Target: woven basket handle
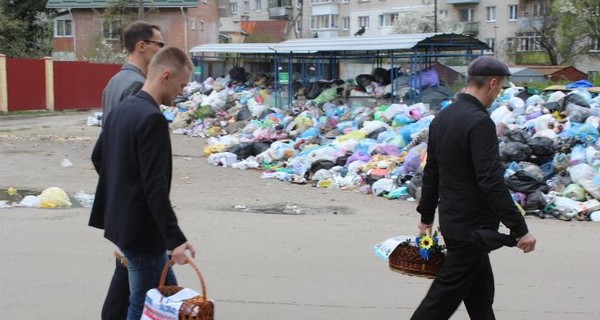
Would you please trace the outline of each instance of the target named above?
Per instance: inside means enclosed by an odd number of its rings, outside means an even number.
[[[207,300],[207,293],[206,288],[205,281],[199,268],[193,261],[193,260],[188,257],[187,258],[187,264],[189,264],[195,271],[200,281],[200,283],[204,300]],[[171,258],[165,265],[162,271],[159,283],[159,288],[165,286],[166,279],[167,273],[169,268],[175,264],[175,261]]]

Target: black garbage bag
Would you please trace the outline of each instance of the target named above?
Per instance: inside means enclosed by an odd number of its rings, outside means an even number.
[[[314,162],[313,162],[310,168],[310,170],[305,171],[305,179],[310,180],[313,174],[317,172],[317,171],[321,169],[325,169],[328,170],[332,168],[337,165],[332,161],[328,160],[318,160]]]
[[[589,109],[590,107],[589,103],[585,100],[585,98],[580,95],[576,93],[571,93],[569,94],[568,94],[558,101],[559,106],[561,111],[562,110],[566,110],[568,105],[572,104]]]
[[[556,149],[554,145],[553,140],[547,137],[535,137],[528,140],[527,145],[531,148],[532,154],[540,158],[550,158],[554,156]]]
[[[387,70],[383,68],[374,68],[370,74],[374,77],[375,81],[381,85],[389,85],[391,82],[390,76],[390,72]]]
[[[531,148],[527,144],[519,142],[514,142],[508,141],[510,142],[504,142],[499,145],[500,156],[502,161],[508,162],[517,161],[515,162],[525,161],[529,159],[531,155]]]
[[[359,74],[355,79],[358,86],[364,89],[365,88],[370,85],[371,85],[372,82],[377,82],[376,78],[372,76],[369,74]]]
[[[523,208],[526,210],[541,210],[546,207],[547,203],[546,199],[544,198],[544,194],[540,191],[539,190],[527,195]]]
[[[385,127],[381,127],[371,132],[367,137],[367,138],[377,140],[378,137],[380,133],[385,132],[387,129]]]
[[[553,158],[556,151],[556,148],[552,139],[545,137],[536,137],[532,138],[528,141],[528,145],[532,151],[530,161],[537,164],[542,164],[547,162]]]
[[[237,158],[241,160],[245,159],[251,156],[256,156],[267,150],[270,146],[270,143],[264,142],[242,142],[242,143],[229,147],[227,151],[236,154]]]
[[[235,83],[242,83],[246,82],[246,73],[245,68],[241,67],[235,67],[231,69],[230,68],[229,75],[231,80]]]
[[[250,112],[248,107],[247,106],[243,106],[238,112],[235,117],[236,121],[247,120],[252,118],[252,114]]]
[[[529,136],[524,130],[520,129],[516,129],[506,132],[505,136],[508,141],[515,142],[519,142],[525,144],[529,143],[528,142]]]
[[[542,179],[534,176],[526,171],[520,170],[512,175],[505,179],[508,188],[514,192],[519,192],[524,194],[529,195],[537,191],[546,192],[548,191],[548,187]]]
[[[424,170],[420,169],[416,171],[408,184],[408,191],[410,195],[416,199],[417,199],[419,194],[418,190],[422,187],[423,171]]]
[[[319,82],[311,82],[307,84],[307,85],[304,89],[304,96],[308,99],[314,99],[324,90],[324,86],[323,83]]]

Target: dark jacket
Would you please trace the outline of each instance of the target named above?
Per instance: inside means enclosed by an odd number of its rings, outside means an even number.
[[[105,230],[104,236],[122,249],[146,253],[159,254],[172,249],[186,242],[186,238],[178,226],[177,219],[170,203],[169,196],[172,173],[172,158],[170,138],[167,122],[156,103],[148,93],[141,91],[119,104],[107,119],[92,154],[92,161],[99,175],[99,179],[89,225]]]
[[[499,157],[499,148],[495,125],[489,116],[485,107],[479,100],[468,94],[459,94],[456,101],[438,114],[430,125],[426,165],[424,171],[421,200],[417,209],[422,215],[421,222],[429,224],[433,222],[435,211],[439,201],[439,222],[443,238],[467,241],[472,231],[483,227],[497,230],[501,222],[510,229],[512,237],[521,237],[528,232],[526,223],[513,201],[505,184],[503,176],[503,170]]]
[[[103,124],[112,110],[123,100],[128,97],[137,93],[143,85],[145,81],[145,76],[141,70],[136,66],[130,63],[125,63],[117,74],[114,75],[109,81],[103,91],[102,100],[103,109],[102,124]]]

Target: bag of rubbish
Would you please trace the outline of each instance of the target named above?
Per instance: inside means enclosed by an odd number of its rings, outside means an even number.
[[[585,163],[586,159],[586,155],[585,148],[583,145],[579,144],[577,145],[576,145],[572,148],[569,161],[569,165],[572,166],[577,165],[583,163]]]
[[[504,142],[499,145],[500,156],[503,161],[508,162],[517,161],[515,162],[525,161],[529,159],[531,155],[531,148],[527,144],[519,142],[512,142]]]
[[[496,125],[501,124],[499,123],[509,124],[513,118],[513,114],[506,105],[502,105],[494,110],[491,114],[490,116]]]
[[[387,178],[381,178],[373,183],[372,186],[372,191],[374,195],[379,196],[385,194],[383,193],[387,193],[396,188],[395,184],[393,179]]]
[[[563,191],[566,187],[572,183],[572,181],[569,175],[566,171],[563,171],[558,173],[551,178],[549,183],[554,191],[559,193]]]
[[[420,191],[422,186],[423,172],[421,168],[414,173],[408,184],[408,191],[411,196],[416,199],[419,199],[420,195]]]
[[[507,185],[509,189],[515,192],[519,192],[523,193],[527,195],[531,194],[537,191],[544,191],[547,189],[547,185],[540,179],[525,171],[521,170],[505,179]]]
[[[555,148],[553,144],[553,140],[545,137],[536,137],[529,140],[527,144],[530,147],[532,156],[535,156],[536,158],[541,159],[542,163],[548,159],[552,158],[555,153]]]
[[[585,199],[585,192],[584,188],[580,185],[575,183],[572,183],[567,186],[560,194],[565,197],[578,201],[584,201]]]
[[[332,101],[333,100],[337,97],[337,88],[330,88],[321,92],[314,100],[317,104],[321,104]]]
[[[543,209],[547,204],[547,202],[545,198],[544,199],[544,194],[540,191],[536,191],[532,193],[528,195],[527,195],[523,208],[527,210],[536,210]]]
[[[559,172],[566,170],[569,166],[569,159],[566,154],[562,153],[556,153],[552,161],[553,166],[556,171]]]
[[[565,111],[571,122],[583,123],[591,114],[591,110],[589,107],[585,107],[571,103],[570,103],[566,105]]]
[[[69,197],[64,190],[58,187],[51,187],[44,190],[39,197],[40,199],[40,207],[45,208],[57,208],[61,207],[65,208],[67,207],[71,207],[72,204]]]
[[[571,179],[574,183],[578,183],[583,179],[593,179],[594,175],[594,168],[589,165],[585,163],[579,163],[579,164],[569,167],[567,170],[569,174]]]
[[[570,104],[572,104],[586,108],[590,108],[589,104],[584,97],[574,92],[571,92],[558,101],[560,106],[561,110],[566,110],[567,106]]]

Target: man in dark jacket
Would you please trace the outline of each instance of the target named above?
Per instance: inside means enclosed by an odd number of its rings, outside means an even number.
[[[127,320],[140,319],[146,292],[157,286],[161,272],[167,260],[167,250],[171,251],[172,260],[181,265],[187,262],[186,252],[190,251],[193,258],[195,251],[180,229],[169,198],[172,174],[172,160],[170,136],[167,122],[159,108],[160,104],[171,105],[176,95],[180,94],[189,81],[193,67],[187,55],[179,49],[171,47],[158,52],[148,67],[148,78],[139,93],[124,100],[108,117],[92,154],[92,161],[99,174],[99,179],[89,225],[104,230],[104,237],[117,245],[127,258],[130,290]],[[174,283],[174,277],[170,271],[170,277]]]
[[[102,98],[103,108],[103,123],[113,109],[124,99],[137,93],[145,82],[148,65],[153,57],[164,44],[159,27],[144,21],[137,21],[128,26],[123,32],[124,46],[128,54],[126,62],[118,73],[113,76],[104,89]],[[121,257],[115,260],[115,268],[111,281],[102,309],[101,320],[121,320],[126,319],[129,299],[129,282],[124,260],[119,253],[114,252]]]
[[[470,241],[472,233],[481,229],[498,230],[500,222],[510,229],[511,236],[517,240],[517,246],[526,253],[534,250],[536,241],[528,230],[525,220],[516,207],[504,182],[495,127],[486,110],[500,93],[506,77],[511,75],[507,67],[495,58],[485,56],[473,60],[468,67],[468,82],[466,92],[457,95],[456,101],[439,113],[430,125],[426,165],[424,171],[422,193],[417,211],[421,213],[419,228],[423,234],[431,231],[437,206],[439,213],[439,223],[447,248],[447,254],[444,266],[432,284],[426,296],[411,318],[415,320],[441,320],[449,318],[463,301],[471,319],[484,320],[495,319],[492,307],[494,295],[494,282],[488,252]]]

